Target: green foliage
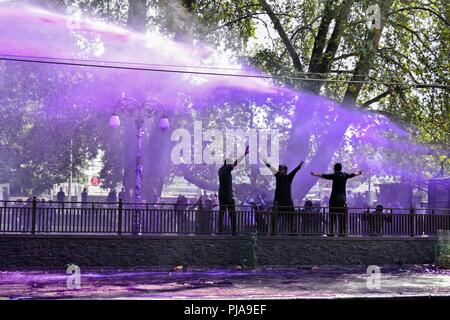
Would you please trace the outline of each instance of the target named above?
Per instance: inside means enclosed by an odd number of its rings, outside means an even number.
[[[116,131],[113,143],[105,116],[92,111],[82,101],[72,102],[58,96],[58,87],[63,85],[69,88],[83,82],[89,82],[88,75],[56,73],[50,68],[41,68],[36,71],[29,66],[2,62],[0,69],[0,147],[5,147],[14,164],[14,185],[24,187],[24,192],[38,193],[66,179],[70,171],[77,177],[87,161],[95,156],[100,148],[104,153],[104,167],[101,174],[107,188],[121,183],[124,171],[124,158],[123,131]],[[303,73],[294,67],[286,45],[280,38],[258,0],[162,0],[148,2],[148,28],[185,41],[201,41],[224,51],[231,51],[237,56],[272,75],[303,77],[313,63],[311,57],[321,22],[327,15],[325,9],[326,1],[306,0],[282,0],[269,2],[305,69]],[[435,83],[448,84],[450,68],[450,3],[445,0],[395,0],[387,18],[381,41],[366,80],[394,83]],[[430,175],[439,161],[447,161],[450,147],[450,98],[447,90],[398,85],[369,84],[363,85],[358,95],[357,104],[387,116],[409,131],[415,140],[433,147],[436,152],[426,158]],[[173,125],[187,126],[200,117],[206,125],[220,129],[231,127],[279,128],[283,132],[282,149],[288,144],[292,118],[295,112],[291,106],[257,105],[250,101],[244,105],[215,105],[200,111],[192,110],[179,116]],[[352,1],[342,33],[336,55],[319,57],[320,64],[332,58],[331,73],[319,76],[334,80],[346,80],[353,74],[357,58],[368,54],[365,9],[376,0]],[[128,1],[81,0],[73,1],[54,1],[62,7],[76,5],[86,14],[124,26],[129,22]],[[308,138],[308,158],[324,143],[331,119],[313,119],[314,124]],[[345,82],[326,82],[319,85],[318,93],[340,102],[349,88]],[[237,181],[258,187],[271,183],[267,178],[259,176],[254,168],[238,169]],[[200,169],[193,166],[186,169],[199,181],[208,182],[218,168]],[[347,149],[351,141],[346,138],[340,145],[336,154],[343,157],[350,152],[347,162],[353,162],[359,148]],[[337,13],[344,0],[332,1],[328,40],[338,19]],[[303,90],[306,84],[296,80],[279,80],[279,84]],[[168,175],[183,174],[181,168],[169,168]],[[388,94],[374,103],[365,103],[388,90]]]
[[[437,266],[441,268],[446,268],[446,269],[450,268],[450,231],[448,230],[440,230],[439,232],[438,249],[436,261]]]

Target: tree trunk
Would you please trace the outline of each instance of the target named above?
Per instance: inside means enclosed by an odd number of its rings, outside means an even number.
[[[134,119],[130,119],[123,117],[125,119],[122,121],[123,125],[123,136],[122,136],[124,148],[124,171],[122,185],[128,190],[134,190],[135,186],[136,146],[135,139],[136,141],[136,127]],[[138,32],[145,32],[146,28],[146,0],[129,0],[129,6],[127,22],[127,27],[132,30]]]
[[[354,0],[344,0],[339,8],[337,17],[335,17],[335,11],[333,6],[336,1],[332,0],[327,0],[323,10],[322,18],[316,35],[308,69],[308,78],[313,79],[320,79],[321,77],[314,73],[325,73],[329,72],[343,34],[347,25],[348,15]],[[309,107],[310,100],[306,95],[297,105],[292,122],[291,135],[288,145],[283,157],[287,161],[289,165],[296,165],[299,159],[305,159],[308,154],[310,139],[314,130],[312,119],[313,113]],[[308,93],[318,96],[323,85],[323,81],[304,81],[301,88]],[[333,31],[328,42],[326,40],[330,25],[333,19],[337,19]]]
[[[172,143],[170,139],[170,132],[163,133],[159,128],[159,121],[162,114],[158,113],[154,117],[153,121],[150,125],[150,136],[144,151],[146,153],[144,157],[144,176],[143,180],[144,186],[143,188],[144,198],[152,202],[156,201],[162,194],[165,179],[170,167],[170,156]],[[184,41],[188,41],[187,34],[190,32],[187,30],[183,30],[178,27],[178,23],[174,23],[174,25],[169,27],[175,34],[175,39]],[[194,11],[196,1],[190,0],[182,0],[181,5],[189,12]],[[166,108],[165,114],[170,120],[172,126],[178,122],[174,111]],[[179,17],[180,19],[185,17]]]
[[[159,127],[159,122],[161,115],[157,113],[149,126],[150,128],[150,136],[145,148],[144,165],[144,177],[143,181],[144,185],[143,190],[145,199],[152,202],[156,201],[161,195],[163,188],[166,175],[170,166],[170,156],[172,143],[170,139],[170,132],[162,132]],[[172,124],[177,123],[173,112],[166,112],[166,115],[170,120]]]
[[[309,171],[315,171],[322,172],[326,170],[334,154],[342,141],[346,131],[351,123],[345,122],[338,116],[335,122],[328,128],[328,132],[322,143],[309,163],[299,174],[293,185],[293,192],[298,198],[303,199],[307,193],[314,185],[317,181],[317,178],[311,176]],[[378,46],[387,15],[394,0],[381,1],[380,9],[381,13],[381,29],[370,31],[366,44],[366,48],[362,50],[357,63],[351,80],[364,80],[367,76],[376,57]],[[342,105],[350,108],[354,108],[359,94],[362,88],[362,83],[350,83],[347,88],[346,92],[342,101]],[[292,137],[293,142],[295,145],[295,137]]]
[[[147,11],[146,0],[128,0],[129,6],[127,24],[128,28],[138,32],[146,32],[146,25]]]

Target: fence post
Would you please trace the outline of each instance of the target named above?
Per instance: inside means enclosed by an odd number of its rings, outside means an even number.
[[[278,224],[278,205],[276,201],[273,204],[273,209],[271,223],[272,221],[272,227],[271,234],[273,235],[277,234]]]
[[[195,234],[197,234],[197,232],[201,232],[200,233],[204,230],[201,230],[204,224],[203,207],[203,203],[201,198],[199,201],[198,209],[198,213],[196,219],[196,227]]]
[[[36,198],[37,197],[33,196],[32,203],[32,220],[31,233],[34,234],[36,233],[36,213],[37,203]]]
[[[6,214],[7,202],[9,201],[5,200],[4,204],[4,208],[3,213],[0,209],[0,232],[2,229],[2,217],[4,214],[6,218]]]
[[[410,236],[413,237],[414,237],[415,234],[414,229],[414,218],[415,214],[413,205],[410,205],[410,213],[409,217],[410,223]]]
[[[122,235],[122,208],[123,204],[122,203],[122,199],[119,199],[118,208],[118,235]]]
[[[260,232],[259,231],[260,216],[259,213],[259,206],[258,206],[255,204],[253,204],[252,207],[253,207],[253,211],[255,216],[255,219],[256,233]]]
[[[93,201],[92,205],[92,209],[90,215],[90,219],[88,221],[88,228],[90,232],[93,232],[97,230],[94,228],[94,224],[96,227],[95,220],[95,213],[96,209],[95,208],[95,204]]]
[[[346,237],[349,233],[349,227],[350,229],[348,218],[348,207],[346,203],[344,205],[344,215],[342,223],[343,232]]]
[[[151,232],[152,228],[152,223],[151,214],[149,208],[149,204],[147,201],[146,206],[145,216],[143,216],[147,218],[141,219],[145,221],[146,221],[143,228],[143,232]]]

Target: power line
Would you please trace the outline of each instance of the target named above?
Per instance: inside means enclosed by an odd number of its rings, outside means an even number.
[[[316,79],[296,77],[285,77],[265,75],[246,74],[211,72],[187,70],[175,70],[160,68],[148,68],[118,65],[111,65],[112,62],[105,61],[100,64],[88,63],[88,61],[84,62],[76,62],[76,60],[66,61],[57,61],[59,60],[49,61],[36,59],[32,57],[27,58],[25,57],[9,57],[1,54],[0,60],[7,61],[34,63],[49,64],[73,66],[103,68],[142,71],[189,74],[215,76],[237,77],[265,79],[282,80],[316,81],[329,82],[359,83],[362,84],[376,84],[390,86],[409,86],[419,88],[430,88],[449,89],[450,85],[446,85],[433,83],[401,83],[397,82],[375,81],[350,80],[330,79]]]
[[[94,62],[97,63],[109,63],[114,64],[135,65],[139,66],[160,67],[184,68],[195,69],[227,70],[242,71],[242,68],[223,67],[209,66],[178,65],[168,64],[143,63],[139,62],[116,61],[102,60],[91,59],[87,60],[85,59],[63,58],[59,58],[44,56],[30,56],[16,55],[0,54],[0,56],[11,58],[37,59],[41,59],[58,61],[64,61],[88,63]],[[306,76],[309,75],[318,75],[323,76],[335,74],[339,74],[339,71],[329,72],[324,73],[310,72],[298,72],[298,73]],[[352,75],[354,76],[365,77],[362,75]]]
[[[146,63],[140,62],[115,61],[101,60],[91,59],[87,60],[85,59],[63,58],[59,58],[44,56],[28,56],[16,55],[0,54],[0,56],[11,58],[29,58],[50,60],[71,61],[82,62],[86,63],[90,62],[101,63],[122,64],[127,65],[146,66],[155,67],[166,67],[183,68],[204,69],[221,70],[225,70],[242,71],[242,69],[240,68],[224,67],[204,66],[181,65],[165,64]]]

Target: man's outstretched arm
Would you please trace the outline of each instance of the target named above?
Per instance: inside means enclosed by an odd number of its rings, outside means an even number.
[[[239,162],[240,163],[243,160],[245,156],[249,154],[249,146],[246,146],[245,153],[243,155],[236,159],[236,160],[233,165],[233,168],[237,166]]]
[[[269,169],[273,174],[276,174],[278,171],[274,168],[273,168],[265,157],[260,154],[259,153],[259,157],[262,161]]]
[[[361,169],[360,171],[353,173],[347,174],[347,178],[351,178],[362,175],[363,173],[363,172]]]
[[[359,176],[363,174],[363,170],[359,170],[358,172],[352,174],[353,177]]]
[[[311,172],[311,175],[321,178],[329,180],[333,180],[333,179],[335,175],[333,174],[319,173]]]
[[[294,168],[289,174],[289,176],[294,177],[296,173],[300,170],[304,163],[304,160],[302,160],[297,167]]]
[[[322,176],[323,174],[312,172],[311,171],[311,175],[317,177],[322,178]]]

